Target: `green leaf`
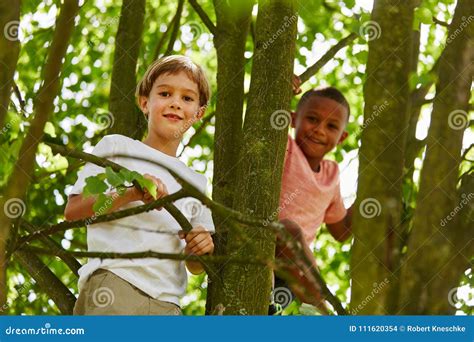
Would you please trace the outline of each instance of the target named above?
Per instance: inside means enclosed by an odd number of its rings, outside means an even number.
[[[102,193],[97,197],[97,198],[93,206],[93,210],[96,216],[97,215],[101,215],[106,213],[108,208],[111,204],[107,204],[109,197]]]
[[[157,194],[157,188],[154,182],[149,179],[145,178],[142,175],[141,178],[136,179],[139,184],[142,188],[143,189],[147,189],[150,194],[155,198],[156,198]]]
[[[46,122],[44,129],[44,133],[48,134],[49,135],[54,138],[58,137],[56,135],[56,134],[54,126],[51,122]]]
[[[86,184],[83,191],[84,195],[87,196],[95,194],[100,194],[106,191],[108,187],[106,183],[97,176],[91,176],[85,179],[86,183]]]
[[[428,25],[433,23],[433,15],[431,11],[427,8],[418,8],[415,12],[415,16],[422,24],[426,24]]]
[[[113,187],[116,188],[124,183],[125,179],[120,174],[113,171],[111,167],[106,167],[105,172],[107,178],[107,182]]]
[[[131,183],[134,179],[134,176],[133,171],[131,171],[126,169],[122,169],[119,171],[119,175],[123,178],[125,182]]]

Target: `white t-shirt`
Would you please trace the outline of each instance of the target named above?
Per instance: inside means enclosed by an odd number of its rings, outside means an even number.
[[[166,210],[154,210],[108,222],[92,224],[87,227],[87,235],[88,251],[115,252],[123,253],[151,251],[169,253],[182,253],[186,243],[178,237],[178,232],[182,229],[176,221]],[[134,259],[107,259],[89,258],[88,262],[79,270],[79,290],[84,286],[89,276],[99,268],[107,269],[156,299],[171,302],[179,305],[179,298],[184,295],[187,283],[187,276],[184,262],[165,259],[150,258]],[[204,193],[206,189],[207,181],[206,177],[193,171],[178,159],[163,153],[139,141],[120,135],[110,135],[104,137],[93,150],[93,154],[108,159],[129,169],[143,174],[147,173],[163,180],[170,194],[180,190],[181,186],[166,169],[150,162],[134,159],[136,157],[158,162],[174,171]],[[174,204],[190,222],[193,227],[202,226],[213,234],[214,227],[210,210],[196,199],[188,197],[175,201]],[[86,178],[104,172],[104,169],[88,162],[79,173],[71,194],[80,194],[83,190]],[[141,200],[124,205],[121,209],[144,205]],[[117,157],[117,155],[125,155],[130,157]]]

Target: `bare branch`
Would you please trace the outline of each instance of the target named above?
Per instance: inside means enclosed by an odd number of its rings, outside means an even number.
[[[55,303],[61,312],[63,314],[70,315],[72,314],[76,298],[69,290],[56,276],[35,254],[27,250],[20,250],[15,253],[15,258],[28,272],[41,288]]]
[[[149,211],[173,201],[186,196],[184,191],[181,190],[177,192],[165,197],[147,204],[140,206],[122,210],[107,214],[81,220],[65,222],[50,226],[45,227],[41,227],[31,234],[21,237],[18,241],[16,249],[20,248],[25,244],[33,240],[73,228],[82,227],[92,223],[98,223],[111,221]]]
[[[207,255],[203,256],[169,253],[156,252],[151,250],[149,251],[126,253],[100,252],[72,251],[66,251],[69,255],[76,257],[107,259],[133,259],[148,258],[165,259],[183,261],[197,261],[209,263],[224,263],[231,262],[245,264],[269,265],[272,261],[260,260],[252,256],[251,258],[240,258],[229,256]],[[56,255],[57,251],[33,246],[22,247],[21,251],[25,250],[33,252],[37,254]]]
[[[434,23],[440,25],[444,27],[449,27],[450,24],[445,22],[441,20],[440,20],[434,16],[432,18]]]
[[[315,74],[328,62],[336,55],[338,51],[345,47],[357,38],[357,34],[351,33],[346,37],[341,40],[327,51],[318,61],[311,66],[299,76],[302,83],[306,82],[309,78]]]
[[[211,33],[215,36],[217,33],[217,29],[213,22],[211,21],[209,17],[199,4],[198,4],[196,0],[189,0],[189,2],[201,19],[202,21]]]
[[[177,38],[179,30],[181,17],[184,4],[184,0],[179,0],[175,20],[173,24],[173,27],[167,49],[165,53],[165,57],[171,54],[173,50],[174,44]]]
[[[204,118],[201,124],[196,130],[196,131],[191,137],[187,144],[183,147],[183,149],[178,157],[181,156],[185,149],[192,144],[192,143],[206,127],[210,122],[215,115],[215,112],[212,113]]]
[[[153,56],[153,60],[152,62],[157,59],[164,44],[166,38],[174,26],[174,24],[178,17],[179,13],[178,10],[174,15],[168,26],[166,30],[161,37],[155,49],[154,55]]]

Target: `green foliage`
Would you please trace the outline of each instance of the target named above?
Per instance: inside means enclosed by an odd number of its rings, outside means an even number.
[[[54,112],[45,128],[45,133],[71,148],[88,151],[107,133],[100,125],[100,113],[108,112],[108,101],[115,40],[120,14],[120,3],[109,0],[99,2],[86,0],[81,8],[76,27],[70,42],[62,75],[61,95],[54,102]],[[14,96],[0,136],[0,190],[4,189],[13,172],[13,166],[18,157],[26,129],[34,117],[33,104],[42,79],[42,72],[54,29],[54,20],[61,1],[22,1],[21,15],[22,29],[21,50],[15,77],[24,105]],[[370,13],[354,0],[334,1],[315,0],[300,2],[295,73],[300,74],[338,41],[352,32],[359,33],[362,24],[370,20]],[[41,143],[37,152],[35,170],[25,200],[27,208],[24,218],[38,226],[61,222],[68,195],[82,164],[67,158],[53,154],[47,145]],[[343,91],[351,106],[351,116],[347,129],[349,136],[341,147],[328,157],[340,162],[350,150],[359,149],[359,138],[363,112],[362,86],[366,77],[365,73],[368,51],[366,39],[358,38],[354,43],[339,52],[334,59],[303,85],[303,91],[319,86],[332,85]],[[447,32],[445,27],[433,23],[432,16],[449,23],[452,16],[454,0],[424,0],[416,13],[415,25],[423,34],[418,71],[410,77],[410,88],[414,89],[430,82],[433,76],[427,73],[441,53]],[[206,116],[214,112],[217,92],[215,78],[217,60],[212,37],[196,13],[186,1],[174,53],[187,55],[205,68],[210,81],[213,95]],[[348,303],[350,243],[336,243],[325,229],[320,229],[315,246],[315,258],[323,276],[333,291],[344,303]],[[57,308],[13,258],[8,269],[8,314],[59,314]],[[175,3],[160,1],[147,1],[145,27],[138,65],[137,78],[141,77],[153,59],[156,47],[175,13]],[[84,194],[98,196],[94,211],[108,206],[106,191],[113,188],[121,194],[135,182],[156,197],[156,186],[137,172],[124,170],[117,172],[107,167],[104,173],[87,178]],[[212,174],[214,146],[213,134],[215,122],[211,120],[210,124],[185,148],[181,160],[210,178]],[[207,282],[204,275],[190,277],[187,294],[183,302],[184,314],[204,314]],[[51,237],[66,249],[86,250],[86,229],[75,229],[55,234]],[[43,257],[42,261],[77,295],[77,279],[64,263],[53,257]],[[415,203],[417,182],[404,184],[405,219],[410,219]],[[246,44],[246,90],[249,84],[254,43],[249,34]],[[285,310],[285,314],[312,314],[312,309],[294,302]],[[215,23],[213,1],[198,1]],[[472,272],[464,276],[462,282],[473,286]],[[198,123],[185,135],[184,144],[199,127]],[[473,314],[466,302],[460,310]],[[473,166],[465,162],[462,166],[464,173]],[[299,96],[293,99],[291,108],[295,109]],[[168,43],[167,39],[158,56],[162,55]]]

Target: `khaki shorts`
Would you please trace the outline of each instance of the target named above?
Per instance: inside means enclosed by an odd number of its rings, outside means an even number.
[[[81,292],[75,304],[73,315],[182,315],[180,307],[172,303],[154,299],[136,287],[109,271],[104,269],[99,269],[90,276]]]

